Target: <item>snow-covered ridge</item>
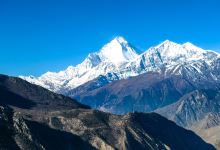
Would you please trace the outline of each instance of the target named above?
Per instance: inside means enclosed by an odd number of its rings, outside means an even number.
[[[27,76],[19,76],[22,78],[30,82],[44,87],[48,89],[59,93],[63,93],[67,91],[85,83],[91,80],[96,78],[101,75],[114,74],[115,79],[111,79],[111,81],[121,79],[127,78],[131,76],[135,76],[148,71],[160,71],[165,68],[166,71],[176,73],[174,74],[182,73],[182,66],[187,66],[189,70],[193,70],[201,74],[203,73],[202,67],[203,68],[205,64],[211,67],[213,62],[219,58],[219,54],[215,52],[211,51],[207,51],[200,48],[188,42],[183,44],[178,44],[171,41],[167,40],[156,46],[150,48],[142,54],[137,54],[134,47],[133,47],[122,37],[117,37],[105,45],[97,52],[89,54],[87,58],[80,64],[76,66],[70,66],[65,70],[58,72],[48,72],[39,77]],[[213,78],[217,79],[217,77],[212,74]]]

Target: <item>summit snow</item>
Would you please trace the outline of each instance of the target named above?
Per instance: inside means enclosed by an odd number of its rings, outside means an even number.
[[[130,44],[122,37],[116,37],[116,38],[111,41],[111,42],[107,44],[102,48],[98,54],[102,61],[104,61],[116,64],[116,65],[121,63],[128,62],[137,58],[138,54],[136,53],[134,48],[130,46]]]
[[[218,62],[219,54],[215,52],[211,51],[204,50],[188,42],[183,44],[178,44],[171,41],[167,40],[156,46],[150,48],[142,54],[137,54],[136,49],[122,37],[116,37],[111,41],[107,44],[102,47],[99,51],[89,54],[87,58],[80,64],[76,66],[70,66],[65,70],[58,72],[48,72],[39,77],[27,76],[19,76],[22,78],[30,82],[44,87],[55,92],[62,93],[66,93],[66,92],[100,76],[106,76],[110,82],[121,79],[125,79],[132,76],[136,76],[149,71],[163,71],[175,74],[179,74],[183,73],[183,70],[187,70],[187,76],[194,76],[199,73],[201,76],[208,74],[203,72],[207,70],[207,66],[211,71],[212,67],[211,63]],[[220,77],[212,73],[208,76],[213,76],[211,77],[217,79]]]
[[[32,83],[37,84],[46,88],[53,91],[61,93],[66,90],[71,89],[80,85],[99,76],[100,75],[107,75],[108,73],[115,72],[120,72],[124,65],[125,64],[131,61],[132,61],[138,57],[138,54],[136,53],[134,48],[122,37],[116,37],[111,41],[107,44],[102,47],[100,51],[93,53],[89,54],[87,58],[80,64],[74,67],[70,66],[65,70],[55,73],[57,72],[48,72],[39,77],[27,76],[19,76],[22,78]]]

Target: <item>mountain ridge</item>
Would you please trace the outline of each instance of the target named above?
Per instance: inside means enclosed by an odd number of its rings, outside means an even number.
[[[158,114],[154,113],[129,113],[125,115],[116,115],[88,108],[83,105],[78,103],[74,100],[64,96],[56,94],[39,86],[31,84],[19,78],[10,77],[1,75],[0,78],[0,123],[0,149],[31,149],[35,150],[56,149],[80,149],[85,150],[92,149],[124,149],[129,150],[136,149],[163,150],[175,149],[182,150],[195,149],[197,148],[203,150],[216,150],[212,145],[207,143],[194,133],[179,126]],[[11,103],[4,103],[10,100],[15,104],[21,100],[16,97],[11,96],[11,94],[18,95],[29,101],[35,102],[36,106],[28,108],[24,108],[19,105],[11,105]],[[10,91],[10,94],[4,95],[5,91]]]
[[[91,81],[65,93],[67,95],[76,99],[80,102],[87,105],[91,106],[93,108],[100,109],[105,111],[114,113],[119,114],[123,114],[129,112],[137,111],[142,112],[148,112],[153,111],[158,108],[171,104],[174,102],[178,101],[180,97],[194,90],[199,89],[208,89],[212,88],[217,90],[220,89],[220,82],[216,82],[215,80],[210,80],[208,79],[200,81],[196,80],[195,82],[191,77],[186,77],[182,75],[168,75],[164,73],[152,72],[148,72],[143,74],[133,77],[116,81],[109,83],[106,78],[102,76]]]
[[[202,137],[202,138],[216,146],[216,148],[220,149],[220,133],[219,135],[220,127],[220,92],[219,90],[209,89],[203,90],[205,89],[201,90],[195,90],[187,94],[186,94],[182,97],[176,102],[172,104],[156,110],[155,112],[160,114],[165,117],[183,127],[192,130]]]
[[[94,53],[90,53],[86,59],[80,64],[75,67],[69,66],[66,70],[56,73],[52,72],[48,72],[39,77],[27,76],[18,76],[30,82],[44,87],[52,91],[59,93],[66,93],[66,91],[70,90],[96,78],[101,75],[105,76],[111,74],[118,76],[115,78],[111,78],[109,82],[116,80],[130,78],[128,77],[136,76],[149,71],[161,71],[165,70],[168,72],[173,69],[174,69],[175,65],[180,65],[185,62],[201,64],[204,60],[206,63],[210,63],[218,58],[219,58],[219,54],[215,52],[209,50],[209,51],[204,50],[188,42],[181,45],[168,40],[167,40],[156,46],[150,48],[144,52],[140,54],[135,53],[135,48],[122,37],[116,37],[111,41],[107,44],[102,47],[99,51]],[[201,72],[199,67],[196,67],[197,70]],[[175,75],[179,72],[174,72]]]

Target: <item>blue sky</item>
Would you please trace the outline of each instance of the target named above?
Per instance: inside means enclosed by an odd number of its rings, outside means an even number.
[[[142,51],[167,39],[181,43],[189,41],[205,49],[212,49],[220,52],[220,0],[0,0],[0,73],[12,75],[39,75],[47,71],[57,71],[65,69],[69,65],[75,65],[79,63],[91,52],[96,51],[115,36],[120,35],[124,37],[130,42]]]

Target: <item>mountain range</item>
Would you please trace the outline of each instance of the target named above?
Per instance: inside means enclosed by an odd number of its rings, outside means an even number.
[[[151,71],[164,72],[167,74],[173,74],[178,75],[183,73],[187,76],[196,79],[196,77],[202,80],[204,78],[209,78],[213,80],[219,79],[219,74],[214,71],[215,69],[211,66],[217,66],[212,63],[219,63],[219,54],[213,51],[208,50],[204,50],[188,42],[183,44],[178,44],[167,40],[156,46],[150,48],[146,51],[141,54],[137,54],[136,49],[122,37],[117,37],[105,45],[97,52],[89,54],[87,58],[80,64],[74,67],[70,65],[66,70],[58,72],[48,72],[39,77],[27,76],[19,76],[22,78],[32,83],[39,85],[48,89],[55,92],[63,94],[85,83],[101,76],[103,76],[107,82],[111,82],[116,80],[125,79],[130,77],[139,75]],[[206,73],[204,76],[204,70]]]
[[[141,111],[148,112],[172,103],[176,101],[183,95],[196,89],[205,89],[212,88],[219,89],[220,83],[220,72],[218,71],[220,66],[220,55],[214,51],[204,50],[188,42],[183,44],[178,44],[167,40],[156,46],[150,48],[145,52],[139,55],[135,52],[135,48],[122,37],[116,37],[97,52],[88,55],[88,57],[80,64],[75,67],[69,66],[66,70],[56,73],[48,72],[39,77],[27,76],[29,77],[19,76],[22,78],[30,82],[46,88],[52,91],[66,95],[76,99],[81,102],[92,107],[115,113],[125,113],[135,111]]]
[[[130,150],[134,149],[165,150],[173,149],[184,150],[194,149],[209,150],[214,150],[215,148],[211,145],[205,142],[193,132],[180,127],[173,122],[155,113],[129,113],[125,115],[115,115],[96,110],[91,109],[87,106],[81,104],[74,100],[64,96],[54,93],[39,86],[31,84],[21,79],[2,75],[0,75],[0,149],[28,149],[39,150],[62,149],[66,150],[73,149],[83,149],[87,150],[100,149],[123,149]]]
[[[188,42],[183,44],[178,44],[171,41],[167,40],[156,46],[150,48],[141,54],[137,54],[136,48],[129,43],[122,37],[116,37],[97,52],[91,54],[80,64],[74,67],[70,65],[66,70],[56,73],[48,72],[39,77],[27,76],[19,76],[27,81],[44,87],[52,91],[77,99],[78,102],[88,105],[93,108],[117,114],[125,114],[131,112],[154,112],[158,113],[179,125],[183,127],[194,131],[207,141],[213,144],[216,148],[220,149],[220,136],[218,132],[220,128],[220,104],[219,100],[220,82],[220,54],[210,50],[204,50]]]

